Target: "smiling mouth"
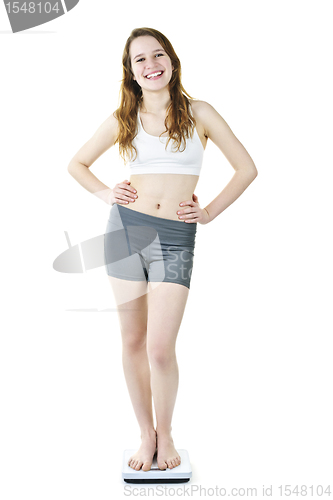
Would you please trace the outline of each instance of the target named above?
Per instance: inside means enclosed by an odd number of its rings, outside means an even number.
[[[157,71],[157,72],[150,74],[144,77],[150,80],[152,79],[156,79],[160,77],[165,72],[163,71]]]

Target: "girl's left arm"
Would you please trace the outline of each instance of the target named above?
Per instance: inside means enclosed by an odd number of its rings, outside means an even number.
[[[237,199],[253,181],[258,174],[255,164],[249,154],[239,140],[237,139],[228,125],[219,113],[210,105],[206,102],[202,101],[196,101],[195,114],[195,119],[200,121],[205,131],[205,136],[209,138],[221,151],[234,169],[235,173],[230,181],[216,198],[212,201],[202,210],[199,206],[196,195],[193,195],[191,207],[181,210],[186,216],[182,218],[189,222],[198,222],[205,224],[213,220]],[[214,178],[211,185],[215,186]],[[187,206],[187,201],[182,203]]]

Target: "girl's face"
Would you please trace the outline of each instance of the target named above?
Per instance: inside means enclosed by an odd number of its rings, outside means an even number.
[[[141,88],[150,91],[154,91],[161,90],[169,84],[172,74],[173,67],[170,58],[157,40],[151,36],[140,36],[132,41],[129,49],[132,71],[134,76],[133,79],[137,81]]]

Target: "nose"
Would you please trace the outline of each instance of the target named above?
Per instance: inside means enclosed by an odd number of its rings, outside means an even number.
[[[155,58],[147,57],[146,62],[146,68],[149,69],[152,67],[154,67],[156,60]]]

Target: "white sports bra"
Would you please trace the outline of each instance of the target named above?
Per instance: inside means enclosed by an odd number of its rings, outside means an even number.
[[[137,156],[135,160],[128,162],[131,175],[140,174],[151,174],[151,173],[200,175],[202,165],[204,149],[196,129],[194,130],[193,137],[186,140],[186,147],[183,151],[183,143],[179,151],[175,151],[174,141],[170,140],[167,148],[165,147],[168,137],[161,137],[153,136],[145,132],[141,122],[139,109],[137,116],[138,125],[137,134],[133,140],[133,143],[137,151]]]

